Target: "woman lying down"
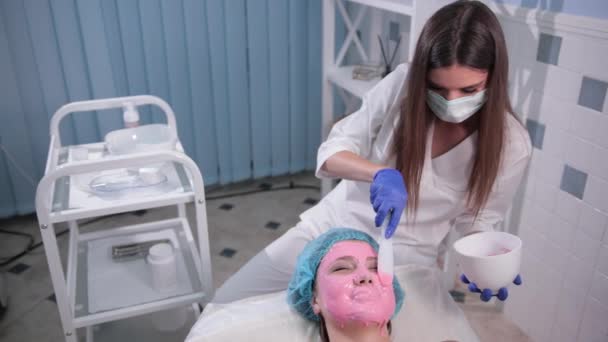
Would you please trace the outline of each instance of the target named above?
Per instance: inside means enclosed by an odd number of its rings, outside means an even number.
[[[311,341],[352,342],[399,341],[433,342],[448,341],[474,342],[479,341],[462,312],[453,301],[446,290],[441,288],[440,269],[416,265],[401,266],[395,269],[395,277],[391,284],[382,284],[377,273],[377,259],[378,245],[374,239],[366,233],[348,228],[333,228],[309,243],[300,254],[287,291],[249,298],[228,304],[209,304],[187,338],[185,342],[222,341],[286,341],[290,342]]]
[[[377,270],[377,257],[378,245],[367,233],[351,229],[339,228],[330,230],[309,243],[298,257],[295,272],[290,282],[287,292],[288,303],[304,317],[314,322],[318,322],[321,341],[390,341],[391,325],[390,319],[399,312],[403,302],[403,291],[395,277],[390,284],[381,284]]]

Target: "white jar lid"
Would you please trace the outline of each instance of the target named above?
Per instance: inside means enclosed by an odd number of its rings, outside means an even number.
[[[174,253],[172,245],[168,243],[160,243],[154,245],[149,249],[148,258],[149,262],[155,262],[160,263],[169,261],[174,258]]]

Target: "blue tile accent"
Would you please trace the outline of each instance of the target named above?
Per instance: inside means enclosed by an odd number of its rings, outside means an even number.
[[[602,112],[606,95],[608,88],[608,83],[603,81],[598,80],[587,77],[583,77],[578,102],[579,105],[596,110]]]
[[[533,147],[538,149],[542,149],[545,131],[545,125],[538,122],[534,120],[528,119],[526,121],[526,126],[528,130],[531,140]]]
[[[542,62],[549,64],[557,65],[560,51],[562,38],[558,36],[554,36],[549,34],[541,33],[539,39],[537,54],[537,61]]]
[[[398,41],[400,33],[399,30],[399,23],[397,22],[391,21],[389,24],[389,39],[395,41],[395,42]]]
[[[572,167],[568,165],[565,165],[561,181],[560,189],[568,193],[582,200],[586,184],[587,177],[587,173],[583,172]]]

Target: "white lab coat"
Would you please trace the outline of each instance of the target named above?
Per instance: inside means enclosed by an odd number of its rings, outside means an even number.
[[[531,144],[526,129],[509,113],[507,123],[507,134],[503,162],[493,189],[486,204],[475,221],[465,207],[468,177],[473,164],[477,141],[477,133],[473,134],[449,151],[435,158],[431,158],[431,145],[434,127],[430,129],[427,140],[424,166],[421,177],[419,206],[415,224],[409,223],[404,213],[394,235],[395,264],[412,264],[430,265],[435,264],[439,245],[452,227],[460,234],[492,230],[502,221],[513,199],[531,155]],[[407,66],[400,65],[364,96],[359,110],[336,123],[325,142],[319,147],[316,173],[318,177],[330,177],[320,169],[328,158],[340,151],[350,151],[373,162],[395,166],[395,158],[390,156],[393,134],[399,118],[399,106],[404,94]],[[313,230],[312,235],[317,236],[331,227],[349,227],[365,231],[377,237],[378,232],[374,224],[375,213],[370,203],[370,184],[365,182],[343,180],[315,206],[300,215],[303,225]]]

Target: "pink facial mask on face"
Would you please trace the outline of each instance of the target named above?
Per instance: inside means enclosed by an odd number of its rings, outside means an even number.
[[[334,245],[321,261],[317,273],[317,296],[325,312],[329,313],[332,319],[342,325],[353,320],[366,324],[375,323],[384,326],[388,321],[394,312],[396,304],[392,282],[384,286],[380,281],[377,271],[369,267],[371,263],[368,258],[376,258],[377,254],[368,243],[359,241],[342,241]],[[346,256],[353,259],[339,259]]]

